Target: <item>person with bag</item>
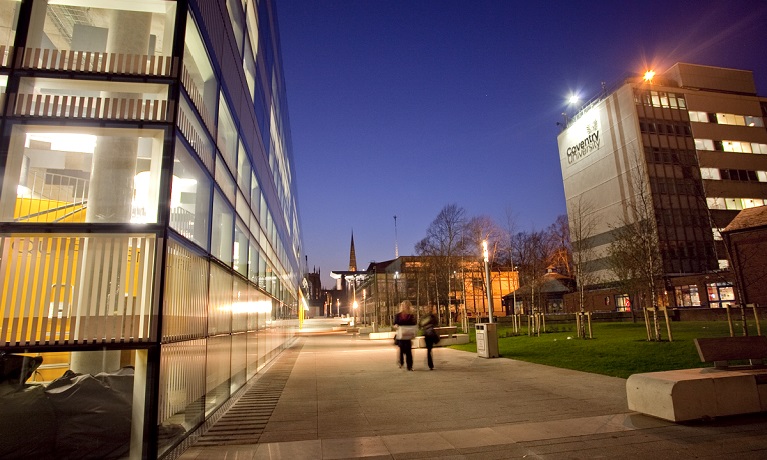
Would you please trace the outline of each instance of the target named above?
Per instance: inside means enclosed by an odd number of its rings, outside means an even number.
[[[395,317],[394,323],[396,327],[396,338],[399,349],[398,362],[400,369],[403,365],[403,360],[407,367],[408,372],[413,370],[412,341],[415,337],[417,328],[415,316],[411,313],[411,301],[405,300],[400,303],[400,311]]]
[[[424,334],[424,340],[427,351],[427,363],[430,370],[434,370],[434,366],[432,352],[433,346],[440,341],[440,337],[435,328],[438,326],[438,320],[434,312],[434,307],[430,307],[427,313],[421,318],[420,323],[421,328]]]

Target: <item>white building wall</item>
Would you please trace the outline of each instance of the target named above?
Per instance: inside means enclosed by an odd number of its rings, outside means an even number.
[[[620,226],[622,222],[631,221],[633,216],[627,203],[635,200],[636,194],[634,182],[629,171],[639,165],[645,169],[644,160],[638,161],[638,156],[643,150],[638,135],[639,128],[632,86],[626,84],[582,114],[579,119],[573,122],[558,137],[558,144],[565,196],[569,215],[579,208],[591,210],[597,225],[592,234],[597,245],[591,255],[595,258],[606,257],[610,241],[609,232]],[[614,275],[607,270],[602,270],[596,274],[601,281],[610,281]]]

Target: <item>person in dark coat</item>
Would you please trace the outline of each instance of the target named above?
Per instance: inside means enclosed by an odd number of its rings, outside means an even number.
[[[438,320],[434,311],[434,307],[430,307],[428,312],[420,319],[420,326],[424,335],[424,340],[427,351],[427,363],[430,370],[434,370],[434,366],[432,354],[432,350],[434,345],[439,342],[439,335],[435,329],[438,325]]]
[[[407,367],[408,371],[413,371],[412,340],[415,336],[416,324],[416,318],[412,313],[411,302],[407,300],[401,302],[400,307],[400,311],[395,317],[394,323],[397,328],[397,342],[399,349],[398,362],[400,369],[403,365],[403,360]]]

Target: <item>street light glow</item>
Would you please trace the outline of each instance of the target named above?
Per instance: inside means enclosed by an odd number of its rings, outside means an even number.
[[[487,240],[483,240],[482,242],[483,252],[483,256],[484,262],[488,262],[489,261],[488,250],[488,245]]]
[[[570,96],[568,100],[569,104],[574,104],[578,103],[580,99],[578,95],[574,94]]]
[[[653,79],[655,75],[655,73],[653,70],[649,70],[645,72],[643,79],[648,82],[651,82]]]

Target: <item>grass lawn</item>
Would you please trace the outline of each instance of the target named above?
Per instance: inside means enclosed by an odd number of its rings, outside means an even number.
[[[509,358],[546,365],[625,378],[632,374],[674,369],[701,367],[708,365],[700,362],[693,338],[730,336],[727,321],[713,322],[671,322],[674,341],[668,343],[665,323],[661,323],[663,342],[647,342],[645,323],[592,323],[593,339],[578,339],[574,323],[561,323],[548,327],[549,332],[533,337],[528,336],[526,328],[522,328],[522,335],[514,336],[510,327],[499,325],[498,330],[500,354],[502,358]],[[476,353],[475,330],[470,329],[470,344],[451,346],[453,348]],[[757,335],[753,319],[749,323],[749,335]],[[742,335],[740,322],[734,322],[735,335]],[[767,321],[761,321],[762,332],[767,334]]]

